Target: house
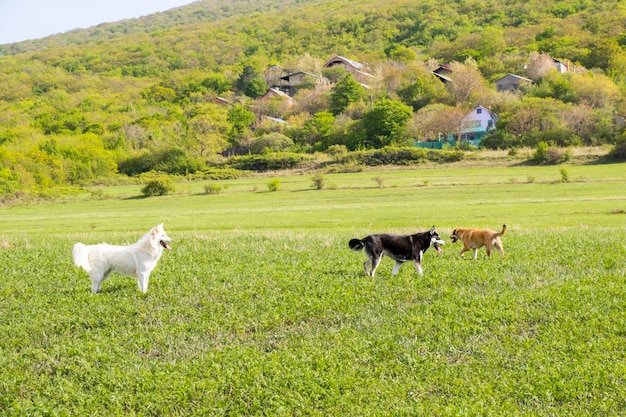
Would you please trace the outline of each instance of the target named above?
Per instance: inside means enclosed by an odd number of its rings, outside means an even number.
[[[553,59],[554,65],[556,69],[559,73],[564,73],[568,71],[569,71],[569,65],[567,62],[561,61],[557,59]]]
[[[434,75],[441,81],[445,84],[451,82],[452,82],[452,80],[449,76],[453,72],[450,65],[448,64],[442,64],[444,65],[439,65],[436,69],[432,71],[433,75]]]
[[[496,86],[498,92],[510,91],[515,92],[519,87],[521,85],[528,83],[532,83],[533,81],[527,78],[523,77],[513,74],[508,74],[503,77],[495,81]]]
[[[458,142],[453,133],[444,134],[440,133],[437,139],[423,142],[415,142],[415,146],[420,148],[441,149],[445,146],[454,146],[460,143],[468,143],[476,147],[480,146],[481,139],[487,134],[495,130],[495,126],[498,116],[485,107],[479,105],[464,117],[461,121],[459,132]]]
[[[232,103],[226,99],[218,96],[213,99],[213,103],[220,105],[231,105]]]
[[[495,130],[495,124],[498,119],[498,116],[485,107],[479,105],[461,120],[459,141],[471,141],[473,145],[478,146],[482,138],[487,134]]]
[[[270,88],[266,93],[265,95],[258,99],[261,101],[268,101],[274,97],[280,97],[285,99],[292,103],[294,102],[293,98],[292,98],[287,94],[283,92],[277,88]]]
[[[285,91],[288,95],[293,96],[297,91],[300,85],[308,79],[311,80],[311,79],[316,80],[320,78],[317,75],[303,71],[299,71],[280,77],[278,80],[278,85],[281,91]]]
[[[342,67],[348,72],[354,75],[357,80],[363,80],[372,77],[374,77],[366,71],[367,68],[363,64],[337,55],[327,61],[323,66],[323,68]]]

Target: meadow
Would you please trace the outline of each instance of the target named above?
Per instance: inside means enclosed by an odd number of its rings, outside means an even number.
[[[455,165],[325,175],[325,188],[313,189],[311,174],[275,174],[215,182],[224,188],[218,194],[205,194],[206,181],[178,183],[175,196],[140,198],[139,186],[94,188],[66,200],[0,207],[0,415],[181,416],[193,415],[318,416],[609,416],[626,415],[626,170],[622,164],[567,166],[567,182],[558,167],[467,167]],[[153,273],[147,295],[139,292],[135,279],[113,274],[100,294],[92,295],[86,274],[72,265],[71,249],[74,242],[130,244],[160,221],[174,241]],[[347,240],[379,232],[408,234],[434,227],[446,238],[443,255],[431,250],[424,255],[424,275],[420,277],[409,263],[391,277],[393,262],[385,258],[373,279],[363,273],[364,254],[348,250]],[[454,227],[500,228],[505,222],[509,230],[503,240],[507,257],[460,259],[461,244],[452,245],[447,237]],[[266,184],[279,177],[281,189],[271,193]]]

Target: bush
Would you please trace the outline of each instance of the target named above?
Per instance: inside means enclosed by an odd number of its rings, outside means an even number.
[[[321,173],[317,173],[312,177],[313,187],[317,189],[318,190],[322,190],[324,187],[325,183],[325,179],[323,174]]]
[[[280,183],[280,179],[278,178],[273,178],[275,179],[271,179],[268,183],[268,187],[269,191],[273,191],[274,192],[279,190],[281,184]]]
[[[616,144],[609,154],[609,156],[615,159],[623,161],[626,161],[626,140]]]
[[[229,168],[210,168],[203,171],[204,175],[204,178],[214,180],[220,180],[235,179],[239,178],[242,174],[242,172],[238,170]]]
[[[286,152],[278,152],[276,153],[270,153],[262,155],[255,155],[235,156],[228,159],[226,165],[234,169],[241,170],[263,171],[289,169],[294,168],[303,163],[308,162],[314,159],[314,157],[310,155],[301,154]]]
[[[175,191],[175,187],[173,182],[167,177],[160,177],[148,181],[141,190],[142,194],[147,197],[150,196],[162,196]]]
[[[206,195],[207,194],[218,194],[222,191],[223,187],[219,185],[215,184],[209,184],[204,187]]]
[[[539,164],[543,164],[548,158],[548,145],[546,142],[540,141],[542,142],[537,143],[533,157],[533,161]]]
[[[427,161],[436,162],[455,162],[461,160],[465,157],[465,153],[458,150],[440,150],[409,147],[384,147],[386,148],[364,151],[359,151],[349,154],[340,162],[361,164],[369,166],[390,165],[408,165],[422,163]]]
[[[204,168],[204,162],[187,156],[184,150],[177,148],[166,148],[152,151],[135,157],[129,158],[121,162],[118,168],[120,173],[130,176],[138,175],[145,172],[154,171],[164,172],[170,174],[176,174],[183,175],[192,174]]]

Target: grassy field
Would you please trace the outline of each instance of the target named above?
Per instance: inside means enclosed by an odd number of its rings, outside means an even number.
[[[219,194],[204,195],[205,182],[178,183],[178,195],[139,199],[139,186],[90,190],[91,198],[77,196],[71,200],[0,208],[0,415],[161,415],[476,416],[609,416],[626,415],[626,170],[623,165],[568,166],[566,183],[558,167],[450,167],[325,175],[326,188],[314,191],[310,175],[280,175],[216,182],[226,188]],[[378,232],[411,233],[435,226],[445,239],[455,226],[500,228],[504,222],[510,229],[503,242],[508,257],[488,260],[482,250],[477,261],[459,259],[460,244],[445,244],[443,254],[427,251],[422,278],[407,264],[392,278],[392,261],[385,259],[373,280],[363,274],[364,255],[347,249],[348,239]],[[141,294],[134,279],[114,274],[94,297],[86,274],[71,264],[73,242],[130,244],[160,221],[175,241],[152,275],[148,294]],[[280,191],[268,192],[269,179],[280,178]]]

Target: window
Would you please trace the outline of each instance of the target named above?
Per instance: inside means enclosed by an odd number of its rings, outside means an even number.
[[[477,114],[482,114],[482,110],[481,108],[477,108],[476,111]]]

